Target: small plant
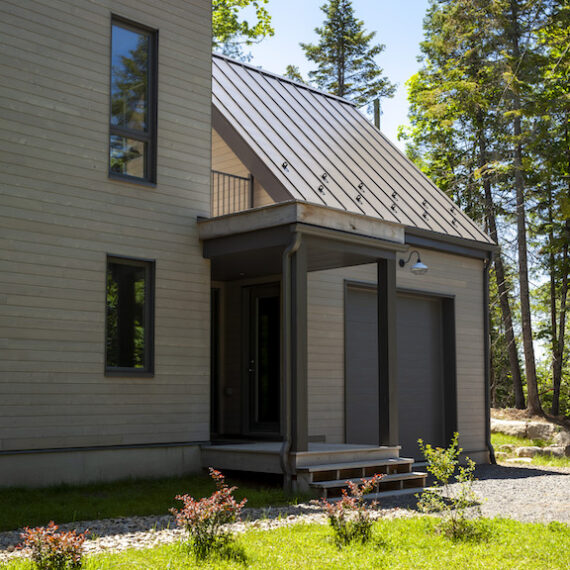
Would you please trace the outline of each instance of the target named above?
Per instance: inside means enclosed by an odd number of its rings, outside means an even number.
[[[433,447],[419,439],[419,446],[428,463],[427,470],[433,477],[435,481],[431,489],[427,489],[419,496],[418,507],[422,512],[441,512],[442,519],[438,526],[438,530],[452,539],[465,539],[469,540],[482,539],[485,533],[484,527],[480,522],[481,511],[477,496],[473,489],[475,463],[466,456],[466,466],[459,465],[459,457],[462,451],[458,446],[458,435],[456,431],[448,448]],[[458,484],[453,486],[454,481]]]
[[[367,502],[363,497],[376,488],[383,475],[377,474],[369,479],[362,479],[360,484],[347,480],[348,490],[342,488],[342,498],[336,502],[330,502],[324,499],[317,503],[322,504],[326,510],[329,521],[335,535],[335,542],[339,548],[347,545],[356,540],[365,543],[371,538],[371,531],[373,522],[371,518],[371,510],[377,506],[377,501]]]
[[[174,497],[184,503],[180,510],[174,508],[170,510],[175,516],[177,525],[185,529],[189,535],[191,547],[197,559],[204,559],[210,555],[213,550],[222,551],[227,549],[228,544],[231,540],[231,533],[222,527],[237,520],[247,500],[245,499],[238,503],[232,495],[237,487],[228,487],[221,472],[210,468],[209,472],[216,485],[217,490],[210,496],[197,500],[186,494]]]
[[[21,535],[23,541],[18,547],[22,549],[26,548],[31,550],[31,558],[36,568],[40,570],[73,570],[82,568],[83,544],[89,531],[78,533],[74,530],[58,532],[59,527],[51,520],[47,527],[30,528],[26,527]]]

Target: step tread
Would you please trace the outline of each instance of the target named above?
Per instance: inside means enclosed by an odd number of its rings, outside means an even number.
[[[364,477],[366,478],[344,479],[315,482],[311,482],[310,486],[318,488],[331,488],[346,487],[348,481],[358,483],[372,479],[372,477]],[[382,476],[382,481],[395,481],[407,479],[424,479],[427,477],[427,473],[417,472],[411,472],[409,473],[402,473],[386,475]]]
[[[408,458],[388,458],[384,459],[347,462],[331,464],[322,464],[299,467],[296,471],[306,471],[310,472],[357,468],[392,465],[407,464],[412,464],[415,460]]]

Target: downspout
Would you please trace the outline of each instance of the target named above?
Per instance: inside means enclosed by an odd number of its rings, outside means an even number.
[[[490,326],[489,295],[489,270],[492,259],[492,253],[484,260],[483,279],[483,297],[484,331],[484,355],[485,363],[484,370],[485,392],[485,434],[486,444],[489,451],[490,459],[491,464],[496,464],[495,452],[491,442],[490,417],[490,345],[489,334]]]
[[[282,340],[281,373],[284,388],[282,409],[284,421],[284,438],[280,453],[280,462],[282,471],[284,475],[284,486],[287,491],[292,491],[292,473],[289,458],[291,446],[291,419],[290,415],[291,405],[291,370],[289,364],[289,358],[291,351],[291,258],[301,245],[301,236],[300,232],[295,232],[293,239],[282,255],[282,310],[283,332]]]

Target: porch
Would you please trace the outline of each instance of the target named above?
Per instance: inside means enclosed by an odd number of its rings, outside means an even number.
[[[203,447],[203,464],[222,468],[283,474],[289,484],[324,482],[321,472],[328,476],[339,466],[337,475],[366,474],[374,466],[387,476],[410,474],[412,460],[399,459],[395,330],[396,254],[407,250],[403,226],[374,218],[302,202],[291,201],[220,216],[199,222],[205,257],[211,259],[213,294],[212,347],[212,441],[235,438],[236,444],[215,445]],[[308,312],[307,277],[310,272],[372,263],[377,265],[378,350],[376,424],[365,445],[352,445],[359,442],[329,442],[309,437],[307,317]],[[219,291],[227,297],[225,306],[216,306]],[[403,485],[403,477],[399,477],[397,485]]]

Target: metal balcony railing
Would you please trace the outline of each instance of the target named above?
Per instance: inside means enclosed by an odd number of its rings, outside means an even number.
[[[253,176],[244,177],[213,170],[212,171],[211,213],[212,217],[218,216],[241,211],[251,208],[253,203]]]

